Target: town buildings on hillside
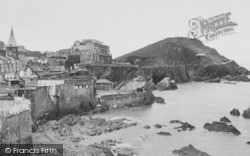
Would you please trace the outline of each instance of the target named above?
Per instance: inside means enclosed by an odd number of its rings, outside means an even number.
[[[80,58],[80,63],[84,63],[82,64],[89,63],[94,63],[111,64],[112,62],[112,55],[110,52],[109,46],[106,45],[102,42],[97,40],[91,39],[84,39],[81,41],[76,41],[70,49],[64,49],[56,52],[52,52],[48,53],[48,57],[59,57],[57,56],[63,57],[67,59],[70,55],[78,55]]]

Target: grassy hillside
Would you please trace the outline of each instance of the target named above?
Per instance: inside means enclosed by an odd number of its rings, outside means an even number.
[[[190,63],[196,59],[195,55],[201,55],[212,62],[216,62],[220,63],[224,62],[229,61],[228,59],[223,56],[220,55],[215,49],[205,46],[200,40],[181,37],[177,37],[173,38],[167,38],[137,50],[119,57],[117,59],[121,61],[128,61],[132,63],[134,63],[135,59],[146,60],[144,59],[153,58],[165,58],[164,63],[169,64],[166,60],[167,59],[170,61],[176,60],[179,62],[184,62],[188,63],[186,59],[189,59],[189,63]]]

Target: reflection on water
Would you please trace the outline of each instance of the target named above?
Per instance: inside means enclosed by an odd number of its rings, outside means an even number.
[[[133,127],[94,137],[83,142],[87,144],[107,139],[119,139],[128,144],[138,151],[139,155],[148,156],[171,156],[174,149],[179,149],[190,144],[194,145],[198,149],[206,152],[214,156],[250,156],[250,146],[245,143],[250,140],[250,121],[241,117],[235,117],[230,115],[229,113],[233,108],[237,108],[242,112],[250,106],[250,83],[237,83],[237,85],[227,84],[197,83],[189,83],[185,84],[179,85],[179,89],[174,91],[166,91],[162,92],[156,91],[153,93],[157,96],[162,96],[165,100],[166,104],[153,104],[152,106],[148,106],[111,111],[106,113],[95,115],[95,117],[113,118],[114,117],[127,117],[139,122],[138,126]],[[234,126],[240,130],[242,134],[239,136],[235,136],[231,134],[221,133],[211,133],[204,130],[203,125],[207,122],[218,121],[222,116],[227,116],[232,122]],[[169,121],[175,119],[188,122],[196,127],[195,131],[179,132],[172,128],[176,126],[169,124]],[[160,131],[165,131],[170,132],[173,136],[160,136],[155,133]],[[152,126],[156,123],[166,125],[161,129],[157,129]],[[143,128],[146,125],[150,125],[151,129],[147,130]]]

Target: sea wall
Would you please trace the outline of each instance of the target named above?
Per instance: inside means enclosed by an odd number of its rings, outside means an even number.
[[[102,96],[100,99],[101,104],[106,104],[104,105],[108,106],[108,109],[112,109],[121,108],[129,106],[136,106],[142,104],[144,104],[143,103],[145,99],[145,94],[143,93],[139,93],[135,94],[122,94],[110,95]]]
[[[31,101],[31,111],[32,119],[35,120],[39,120],[43,119],[47,120],[54,119],[63,115],[73,113],[79,113],[81,110],[81,104],[90,102],[94,101],[94,88],[93,83],[86,83],[79,86],[80,85],[75,85],[71,83],[66,83],[59,85],[55,86],[55,96],[53,96],[55,100],[56,101],[52,101],[51,96],[49,93],[49,87],[45,86],[43,87],[39,87],[32,89],[20,89],[16,91],[16,94],[21,97],[23,96]]]
[[[3,144],[12,144],[10,143],[17,144],[32,144],[32,137],[31,132],[32,134],[31,127],[31,116],[30,101],[26,99],[19,97],[15,97],[13,101],[0,101],[1,106],[0,111],[0,143]]]
[[[89,111],[87,110],[82,110],[83,106],[81,105],[89,104],[94,101],[94,87],[92,83],[86,84],[85,85],[80,87],[70,83],[66,83],[62,85],[58,85],[56,88],[57,100],[58,111],[62,114],[76,113],[80,113],[80,111]]]

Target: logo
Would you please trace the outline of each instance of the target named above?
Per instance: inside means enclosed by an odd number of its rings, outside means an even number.
[[[220,36],[232,33],[236,32],[235,31],[234,27],[238,25],[230,20],[229,16],[231,15],[230,11],[229,13],[225,13],[206,19],[205,19],[201,17],[191,19],[188,24],[191,29],[190,31],[189,29],[188,36],[190,38],[199,38],[199,39],[207,41],[215,39]]]
[[[5,153],[11,153],[11,149],[9,148],[5,148]]]

